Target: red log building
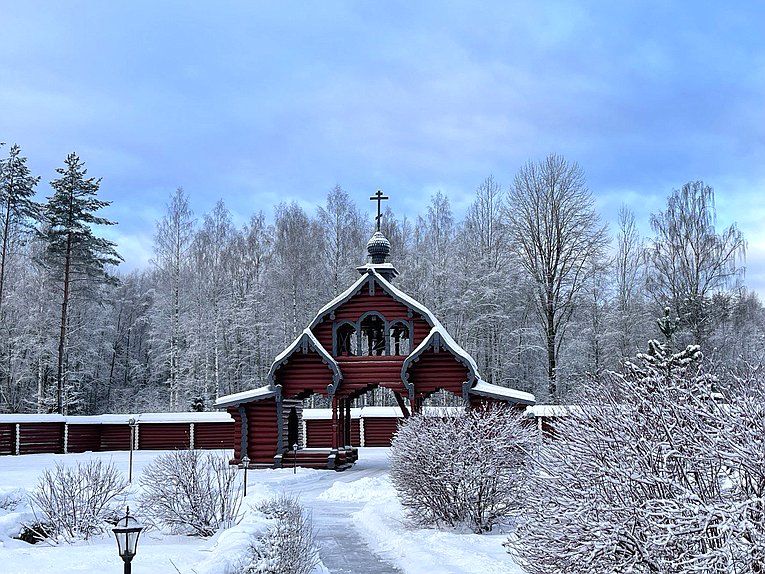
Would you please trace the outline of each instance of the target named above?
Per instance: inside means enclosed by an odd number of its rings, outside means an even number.
[[[353,438],[356,431],[350,414],[352,401],[378,386],[391,390],[404,416],[422,409],[423,401],[437,391],[446,390],[461,398],[466,407],[488,401],[501,401],[520,406],[535,404],[533,395],[482,381],[474,359],[457,344],[431,312],[391,284],[398,272],[388,260],[390,243],[379,230],[380,224],[367,245],[370,262],[358,268],[362,276],[344,292],[320,310],[312,322],[274,361],[270,369],[266,386],[219,398],[215,406],[227,409],[234,419],[236,437],[233,464],[241,465],[245,454],[250,467],[279,467],[284,464],[343,470],[358,458]],[[315,393],[328,397],[333,413],[327,429],[331,435],[331,448],[310,448],[302,443],[301,429],[303,400]]]

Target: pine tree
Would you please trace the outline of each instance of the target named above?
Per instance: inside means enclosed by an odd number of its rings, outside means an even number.
[[[4,286],[14,229],[19,225],[23,225],[30,220],[39,219],[39,205],[32,200],[35,192],[35,187],[41,178],[32,176],[26,164],[27,158],[20,156],[20,147],[15,144],[10,149],[8,158],[0,161],[0,207],[2,211],[2,223],[0,227],[2,231],[2,245],[0,253],[0,310],[2,310]]]
[[[60,329],[57,356],[57,376],[56,408],[59,413],[66,414],[68,404],[65,395],[66,383],[65,379],[66,345],[68,330],[68,315],[74,292],[92,294],[94,287],[108,283],[116,283],[116,279],[106,271],[106,265],[118,265],[122,259],[116,250],[116,244],[106,239],[95,236],[92,225],[113,225],[116,223],[93,214],[111,203],[96,198],[101,179],[86,178],[87,171],[77,155],[70,152],[65,161],[65,167],[56,170],[62,177],[51,182],[54,192],[44,207],[45,227],[43,231],[46,242],[45,265],[56,282],[60,282],[61,300]]]

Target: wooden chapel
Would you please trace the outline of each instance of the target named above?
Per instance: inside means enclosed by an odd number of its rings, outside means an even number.
[[[455,342],[435,316],[427,308],[392,285],[398,271],[388,260],[392,246],[380,230],[380,201],[388,198],[378,191],[371,199],[377,201],[377,226],[367,245],[369,262],[357,268],[361,276],[340,295],[320,309],[313,320],[292,343],[275,358],[270,368],[265,386],[219,398],[215,405],[226,409],[234,419],[235,451],[231,463],[241,465],[245,454],[250,468],[293,465],[342,470],[358,459],[358,450],[351,440],[351,405],[354,399],[379,386],[391,390],[405,417],[421,411],[424,400],[440,389],[461,397],[466,406],[475,406],[488,401],[499,401],[522,407],[534,404],[534,395],[482,381],[474,359]],[[332,440],[330,449],[309,449],[304,447],[300,430],[304,399],[314,394],[326,396],[331,404]]]

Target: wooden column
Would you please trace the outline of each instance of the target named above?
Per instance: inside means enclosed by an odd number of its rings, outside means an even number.
[[[332,450],[336,451],[338,448],[338,437],[337,398],[334,394],[332,397]]]
[[[338,427],[336,431],[337,436],[338,448],[343,449],[345,444],[344,441],[345,415],[345,399],[340,399],[338,409]]]
[[[350,409],[351,401],[349,397],[345,402],[345,423],[344,444],[351,447],[351,437],[352,433],[351,431],[352,427],[351,412],[351,407]]]

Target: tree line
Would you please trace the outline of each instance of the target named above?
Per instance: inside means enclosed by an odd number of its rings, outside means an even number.
[[[40,192],[40,177],[31,174],[16,144],[0,162],[0,412],[58,412],[76,414],[129,411],[210,409],[216,397],[262,385],[273,358],[309,323],[317,310],[355,280],[373,226],[370,218],[339,185],[328,192],[324,203],[311,214],[296,203],[280,203],[271,214],[255,213],[244,226],[236,227],[223,201],[197,219],[182,187],[170,194],[163,217],[156,224],[152,261],[146,269],[120,273],[118,246],[98,235],[100,226],[114,224],[97,213],[110,203],[97,199],[101,180],[88,176],[83,162],[73,153],[66,158],[44,204],[33,200]],[[669,193],[665,210],[651,216],[652,237],[641,237],[633,214],[625,207],[611,232],[596,211],[582,168],[562,156],[552,155],[524,165],[506,187],[490,176],[477,185],[472,203],[461,221],[456,220],[446,195],[435,192],[424,212],[411,219],[386,207],[381,229],[391,242],[398,286],[431,309],[464,348],[474,356],[486,381],[535,392],[540,401],[560,402],[588,380],[634,356],[653,335],[655,320],[667,307],[679,318],[678,341],[701,344],[716,362],[760,364],[765,313],[759,299],[743,285],[745,240],[735,225],[717,230],[713,188],[700,181],[690,182]]]

